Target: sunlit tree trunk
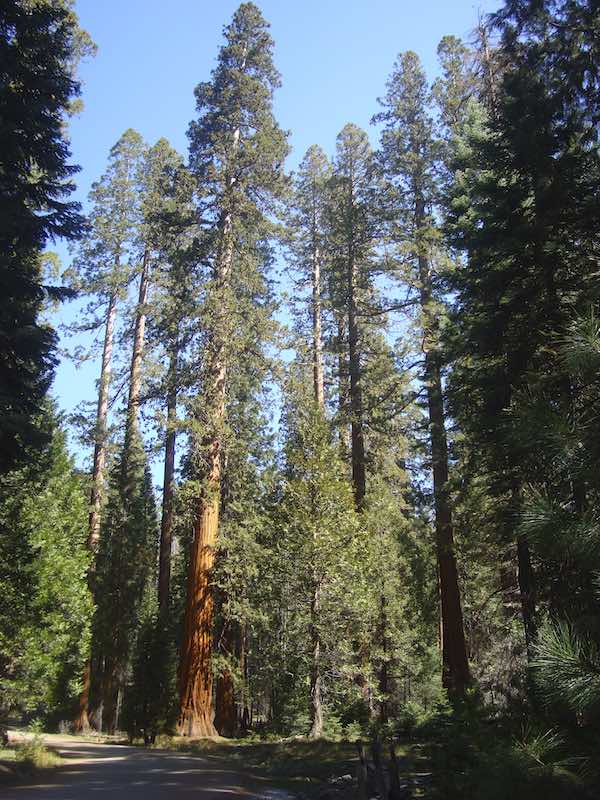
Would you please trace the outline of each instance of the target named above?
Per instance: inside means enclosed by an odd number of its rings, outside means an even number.
[[[101,512],[104,496],[107,438],[107,426],[114,332],[117,308],[117,295],[114,291],[110,296],[107,311],[100,377],[96,420],[89,519],[87,545],[92,555],[88,579],[90,590],[94,594],[95,559],[99,547]],[[79,712],[74,724],[75,730],[81,732],[90,729],[89,710],[92,665],[90,656],[84,670],[82,690],[79,699]]]
[[[311,718],[310,738],[320,738],[323,734],[322,680],[321,649],[322,644],[319,628],[320,602],[321,586],[319,579],[315,577],[313,594],[311,602],[310,615],[311,622],[310,627],[312,654],[310,678]]]
[[[130,370],[129,387],[123,460],[123,490],[125,498],[129,495],[130,485],[131,451],[138,431],[142,378],[142,365],[144,352],[146,317],[146,305],[148,297],[149,277],[149,256],[147,250],[143,257],[138,296]],[[119,693],[122,689],[125,669],[120,654],[115,654],[105,659],[102,683],[103,711],[103,729],[109,733],[113,733],[117,722],[117,710]],[[117,549],[116,559],[123,559],[120,548]]]
[[[177,343],[170,354],[167,393],[167,410],[163,491],[159,559],[158,597],[160,617],[163,621],[167,619],[169,606],[172,541],[172,533],[174,509],[176,433],[177,398],[177,378],[178,348]]]
[[[130,440],[138,426],[141,393],[142,367],[145,340],[146,312],[146,305],[148,296],[149,278],[149,255],[146,250],[143,257],[142,269],[140,277],[140,281],[134,333],[134,337],[130,372],[129,391],[127,411],[127,423],[126,435]]]

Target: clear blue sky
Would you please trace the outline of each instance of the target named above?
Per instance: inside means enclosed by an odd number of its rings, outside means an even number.
[[[443,35],[452,34],[466,38],[477,22],[478,12],[490,12],[499,6],[499,0],[420,0],[264,0],[259,3],[275,41],[275,59],[283,81],[274,106],[281,126],[291,132],[290,168],[294,168],[309,145],[316,143],[332,154],[337,133],[348,122],[354,122],[367,130],[398,52],[410,49],[417,52],[431,78],[437,73],[436,47]],[[193,88],[199,81],[208,79],[222,40],[222,28],[230,19],[239,2],[220,0],[77,0],[76,7],[82,26],[87,29],[98,46],[97,56],[82,65],[84,112],[70,123],[73,161],[81,166],[76,197],[84,203],[91,184],[104,170],[109,149],[128,126],[138,130],[150,145],[163,135],[183,154],[187,150],[186,129],[194,114]],[[63,410],[70,411],[82,400],[93,398],[99,365],[93,362],[76,371],[71,363],[60,364],[53,390]],[[72,318],[76,303],[60,312],[63,321]],[[67,250],[58,248],[65,267],[68,262]]]

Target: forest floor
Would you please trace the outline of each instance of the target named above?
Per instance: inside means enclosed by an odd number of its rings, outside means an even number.
[[[324,740],[314,742],[303,739],[264,742],[168,740],[167,747],[146,748],[82,737],[43,734],[44,745],[54,754],[53,767],[15,771],[9,788],[5,786],[1,793],[5,800],[80,800],[89,794],[109,797],[113,800],[130,799],[159,800],[178,797],[215,798],[225,795],[234,798],[273,800],[336,800],[353,796],[357,766],[356,747],[349,743]],[[418,745],[397,748],[402,780],[415,798],[424,797],[429,780],[426,763]],[[0,751],[0,763],[11,763],[5,756],[14,751]]]
[[[352,789],[356,784],[358,758],[356,746],[351,742],[322,739],[315,741],[300,737],[290,739],[267,741],[222,740],[194,742],[184,739],[171,739],[170,747],[185,752],[212,753],[239,765],[261,779],[286,791],[292,796],[309,800],[335,800],[352,796]],[[428,761],[420,744],[412,743],[396,746],[401,784],[416,798],[425,797],[431,778]]]

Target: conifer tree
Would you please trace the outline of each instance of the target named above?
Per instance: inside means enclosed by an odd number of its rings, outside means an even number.
[[[300,165],[295,182],[293,196],[291,200],[289,226],[291,261],[297,275],[296,284],[300,290],[308,284],[310,291],[308,310],[311,322],[312,358],[315,401],[320,407],[325,408],[323,321],[324,266],[327,244],[327,218],[328,184],[331,174],[331,167],[325,154],[320,147],[313,145],[307,151]],[[308,306],[304,303],[300,313],[304,317]]]
[[[453,338],[457,357],[452,388],[454,412],[478,446],[480,471],[485,472],[497,502],[497,530],[505,544],[515,543],[523,622],[528,652],[532,656],[540,588],[536,583],[529,540],[516,528],[526,483],[547,479],[531,459],[531,450],[513,412],[528,392],[538,393],[542,386],[567,418],[575,398],[569,380],[558,367],[555,348],[548,343],[565,332],[574,304],[585,305],[593,295],[590,282],[597,256],[594,228],[599,213],[595,185],[598,176],[597,131],[583,102],[584,86],[576,90],[564,65],[581,57],[562,40],[563,23],[579,4],[544,4],[538,8],[526,4],[509,4],[499,19],[504,72],[496,107],[489,119],[474,111],[457,150],[449,222],[454,244],[466,255],[465,265],[453,276],[452,287],[457,293],[456,329]],[[574,501],[579,505],[582,491],[576,480],[572,486]],[[585,38],[589,28],[583,23],[580,46],[586,51]]]
[[[109,495],[102,523],[103,531],[95,581],[97,607],[93,630],[94,663],[99,665],[94,679],[95,689],[102,701],[102,729],[111,734],[118,726],[118,712],[129,670],[133,644],[141,617],[142,601],[148,580],[154,576],[154,566],[156,562],[157,528],[156,508],[150,473],[139,431],[134,426],[129,443],[123,446],[112,471]]]
[[[48,716],[69,714],[76,699],[89,644],[92,603],[86,580],[89,555],[86,548],[87,505],[85,483],[75,469],[66,448],[66,437],[54,408],[46,406],[43,425],[52,435],[51,442],[41,456],[33,445],[27,465],[0,478],[0,556],[0,684],[3,711],[21,713],[34,711]]]
[[[359,510],[363,506],[366,492],[366,471],[364,389],[364,356],[365,340],[360,317],[366,313],[373,301],[374,250],[378,229],[378,218],[375,203],[375,165],[367,135],[355,125],[349,124],[339,133],[330,190],[328,216],[328,257],[330,261],[330,283],[331,301],[339,318],[343,335],[338,341],[338,347],[343,348],[343,368],[348,376],[349,413],[344,417],[350,421],[352,479],[355,491],[356,505]],[[345,376],[341,374],[337,377],[342,382]]]
[[[118,302],[124,300],[137,258],[137,240],[139,219],[138,178],[143,145],[140,135],[129,128],[111,149],[108,168],[100,181],[92,186],[90,197],[92,208],[89,217],[89,229],[79,248],[71,271],[73,287],[93,297],[85,310],[85,321],[75,327],[78,331],[93,331],[103,327],[103,343],[93,444],[90,509],[88,532],[88,546],[93,555],[97,553],[100,541],[101,516],[105,493],[111,377]],[[88,710],[91,675],[88,666],[84,680],[79,716],[75,723],[78,730],[89,727]],[[93,585],[94,560],[92,559],[90,579]]]
[[[344,630],[348,624],[348,598],[354,595],[348,586],[356,578],[354,557],[356,546],[356,521],[351,487],[333,441],[331,428],[317,400],[313,400],[305,382],[291,376],[287,390],[285,418],[285,452],[284,481],[279,519],[282,526],[284,552],[280,553],[287,566],[281,565],[287,593],[294,586],[301,604],[299,611],[306,631],[308,648],[307,669],[309,684],[309,701],[310,737],[316,738],[323,736],[325,720],[324,698],[326,674],[344,665],[335,662],[334,651],[343,649]],[[347,586],[345,599],[339,594],[343,586]],[[335,641],[331,636],[335,629]]]
[[[207,230],[209,246],[206,256],[213,271],[207,291],[208,311],[202,403],[204,422],[202,435],[195,434],[201,488],[191,558],[181,657],[180,681],[181,699],[179,729],[185,735],[201,736],[214,735],[211,658],[213,639],[214,601],[211,578],[219,519],[223,440],[231,350],[236,293],[246,266],[237,249],[243,241],[243,226],[250,226],[252,239],[256,239],[258,230],[266,226],[266,216],[284,187],[282,167],[287,151],[286,139],[272,115],[272,95],[280,80],[272,61],[272,42],[265,22],[256,6],[245,2],[237,10],[230,25],[225,30],[225,41],[210,82],[200,84],[195,91],[199,118],[190,125],[190,166],[198,182],[202,220]]]
[[[421,312],[420,322],[424,360],[422,379],[427,395],[429,430],[442,626],[443,681],[449,691],[458,697],[463,694],[470,680],[454,546],[454,535],[449,485],[448,449],[442,378],[443,361],[440,338],[441,309],[436,268],[441,258],[434,215],[438,194],[435,171],[438,157],[438,148],[428,110],[429,92],[426,79],[416,54],[408,51],[399,57],[387,86],[387,94],[381,102],[384,110],[374,118],[383,124],[381,139],[381,158],[386,175],[396,190],[398,206],[392,235],[405,252],[406,278],[417,291]]]
[[[161,620],[165,623],[168,613],[175,484],[176,439],[178,426],[177,406],[186,396],[184,352],[192,338],[199,304],[197,286],[203,279],[194,261],[196,250],[195,240],[198,235],[197,215],[193,203],[193,180],[180,155],[162,138],[147,153],[145,163],[144,194],[142,202],[143,226],[142,237],[153,265],[153,297],[148,312],[148,345],[154,364],[148,367],[148,396],[158,398],[166,406],[163,425],[165,448],[158,586],[158,597]]]
[[[78,168],[69,163],[70,153],[64,126],[66,117],[81,91],[74,72],[79,56],[91,51],[91,44],[78,27],[76,15],[66,2],[7,0],[0,11],[0,61],[2,76],[0,95],[0,254],[0,284],[3,300],[0,317],[0,472],[8,471],[35,443],[41,449],[50,439],[38,423],[44,419],[41,409],[56,366],[56,337],[50,326],[39,318],[48,293],[56,299],[66,294],[58,288],[45,286],[40,256],[47,243],[60,237],[73,241],[80,236],[85,228],[79,205],[67,199],[74,187],[72,179]]]

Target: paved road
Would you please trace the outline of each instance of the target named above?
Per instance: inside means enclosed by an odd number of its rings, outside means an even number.
[[[277,800],[286,796],[273,790],[256,788],[256,782],[249,777],[229,767],[225,759],[209,755],[195,756],[164,751],[116,745],[77,742],[66,738],[48,737],[48,742],[68,763],[46,774],[39,784],[8,787],[0,787],[0,799],[5,800],[85,800],[89,798],[103,800],[176,800],[187,798],[201,800],[240,798],[267,798]]]

